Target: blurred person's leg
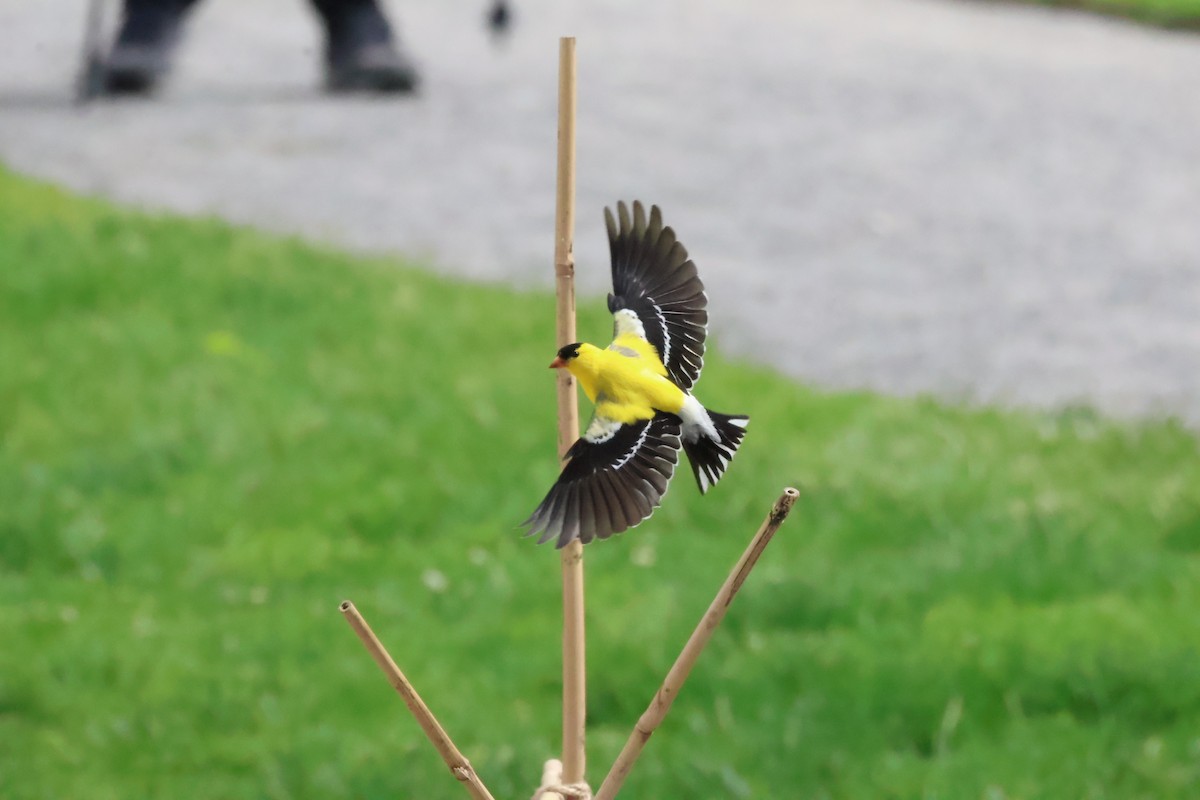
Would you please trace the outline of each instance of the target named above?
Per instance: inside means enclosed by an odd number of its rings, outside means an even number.
[[[326,28],[326,85],[331,91],[359,90],[401,92],[414,90],[418,81],[416,69],[400,49],[389,23],[376,0],[310,0]]]
[[[417,85],[417,71],[398,46],[391,27],[376,0],[310,0],[326,30],[326,84],[330,90],[363,90],[393,92],[411,91]],[[105,88],[109,93],[146,93],[153,90],[169,69],[174,48],[179,38],[185,14],[199,0],[124,0],[121,26],[107,60]]]
[[[169,69],[172,51],[179,37],[184,13],[197,0],[124,0],[120,29],[105,64],[105,90],[111,93],[145,93],[153,90]]]

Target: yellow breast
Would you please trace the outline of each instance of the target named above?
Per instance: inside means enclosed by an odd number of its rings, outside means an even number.
[[[586,394],[596,404],[597,414],[626,423],[652,418],[656,411],[679,413],[686,395],[666,377],[666,371],[651,345],[635,336],[619,336],[608,350],[602,350],[590,345],[581,346],[578,357],[569,361],[568,368],[579,380]]]

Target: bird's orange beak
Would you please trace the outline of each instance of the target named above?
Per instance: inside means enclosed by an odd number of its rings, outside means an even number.
[[[556,356],[554,360],[549,364],[549,368],[553,368],[557,369],[566,367],[567,363],[562,357]]]

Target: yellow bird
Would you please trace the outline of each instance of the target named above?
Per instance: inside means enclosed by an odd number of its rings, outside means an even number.
[[[569,460],[553,487],[526,522],[530,535],[540,533],[539,544],[554,539],[559,549],[578,537],[585,544],[637,526],[660,505],[676,467],[680,448],[687,454],[702,495],[720,479],[745,436],[748,416],[722,414],[705,409],[691,392],[702,368],[707,321],[707,298],[695,266],[670,227],[663,227],[660,209],[653,205],[648,220],[642,204],[634,201],[632,217],[624,202],[617,204],[617,219],[608,208],[604,209],[611,254],[613,289],[607,304],[614,318],[614,340],[605,350],[584,342],[563,346],[549,367],[568,369],[595,405],[590,424],[565,455]]]

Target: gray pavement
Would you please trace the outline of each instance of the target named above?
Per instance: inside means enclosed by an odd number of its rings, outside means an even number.
[[[1052,407],[1082,402],[1122,416],[1174,414],[1200,424],[1200,37],[1039,8],[941,0],[608,0],[518,0],[515,33],[503,47],[492,46],[481,24],[486,3],[410,0],[390,6],[424,72],[424,89],[417,99],[328,99],[318,92],[318,31],[301,0],[208,0],[196,14],[170,89],[156,101],[70,106],[69,89],[82,30],[84,0],[0,0],[0,160],[22,172],[145,207],[221,217],[367,251],[395,251],[427,259],[445,273],[533,286],[551,285],[557,36],[578,35],[580,70],[577,257],[582,291],[601,292],[607,275],[600,208],[620,197],[658,202],[693,254],[709,287],[717,345],[820,385],[932,394],[949,399]]]

